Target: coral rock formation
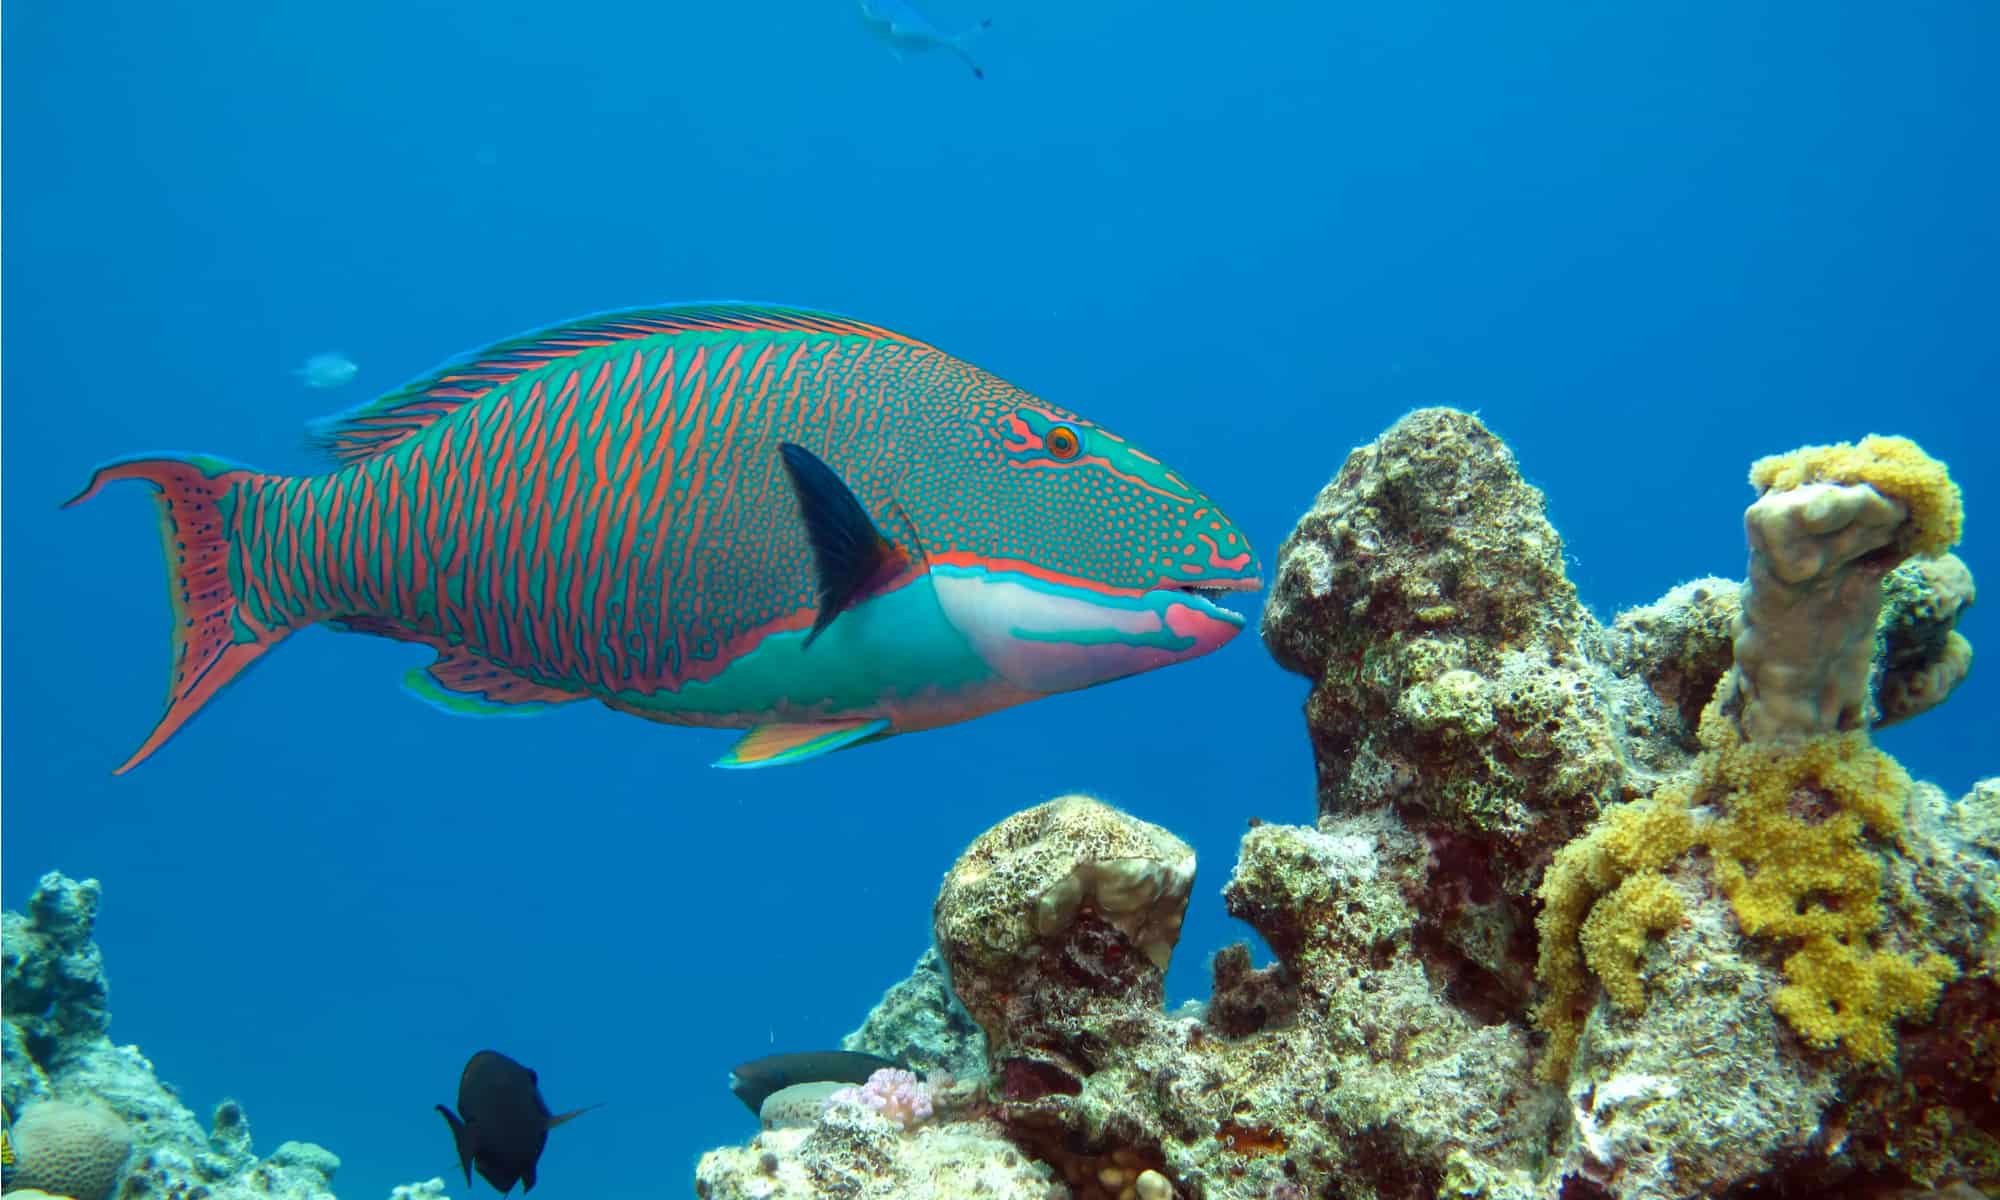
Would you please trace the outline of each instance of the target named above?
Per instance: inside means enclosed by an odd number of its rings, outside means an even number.
[[[233,1100],[218,1105],[206,1130],[157,1075],[135,1046],[115,1046],[109,1039],[108,989],[101,954],[92,938],[101,890],[95,879],[78,882],[53,872],[43,876],[24,913],[0,913],[0,960],[4,960],[4,1100],[15,1125],[21,1184],[83,1200],[155,1200],[329,1200],[337,1157],[311,1143],[287,1142],[262,1161],[253,1152],[247,1116]],[[57,1130],[61,1144],[52,1150],[44,1129]]]
[[[1884,577],[1910,555],[1936,556],[1951,549],[1962,525],[1958,491],[1943,467],[1906,439],[1869,437],[1854,445],[1812,447],[1758,461],[1750,475],[1761,494],[1744,515],[1750,546],[1749,578],[1734,647],[1735,664],[1721,702],[1749,740],[1787,739],[1865,728],[1872,720],[1870,690]]]
[[[746,1146],[715,1149],[703,1155],[695,1171],[695,1192],[705,1200],[807,1200],[841,1196],[842,1200],[922,1200],[975,1197],[987,1200],[1051,1200],[1051,1169],[1018,1151],[991,1121],[963,1120],[919,1127],[912,1133],[856,1105],[833,1105],[812,1125],[763,1131]]]
[[[1410,413],[1374,444],[1354,451],[1280,548],[1276,576],[1262,622],[1264,641],[1280,664],[1313,680],[1306,716],[1318,768],[1321,812],[1336,816],[1391,802],[1485,862],[1500,887],[1516,891],[1622,787],[1624,759],[1643,752],[1609,691],[1613,677],[1589,657],[1601,635],[1562,570],[1562,541],[1546,519],[1543,495],[1522,480],[1511,452],[1473,417],[1449,409]],[[1656,702],[1637,715],[1639,730],[1655,729],[1669,720]]]
[[[77,1200],[108,1200],[132,1148],[132,1137],[123,1120],[104,1106],[48,1100],[28,1106],[12,1129],[19,1166],[15,1180],[22,1186]]]
[[[1692,1200],[1697,1197],[1950,1195],[2000,1187],[2000,780],[1953,804],[1867,743],[1868,727],[1936,707],[1970,658],[1957,625],[1973,593],[1962,563],[1937,557],[1958,532],[1957,497],[1941,467],[1899,438],[1803,451],[1757,464],[1750,583],[1698,579],[1600,626],[1563,576],[1561,544],[1506,448],[1471,415],[1438,408],[1412,413],[1348,460],[1284,544],[1262,631],[1275,658],[1313,682],[1304,711],[1318,769],[1318,822],[1307,827],[1251,823],[1223,899],[1273,952],[1265,966],[1242,944],[1215,955],[1213,998],[1198,1012],[1163,1012],[1147,928],[1177,928],[1187,889],[1158,888],[1158,914],[1091,890],[1105,861],[1177,862],[1171,835],[1076,799],[1028,810],[981,836],[949,874],[933,915],[942,964],[993,1052],[979,1102],[942,1122],[983,1121],[1053,1173],[1050,1195],[1090,1200]],[[789,1186],[714,1195],[861,1195],[859,1178],[795,1168],[791,1151],[764,1157]],[[952,1008],[923,966],[885,999],[882,1028],[926,1027],[908,1008],[929,1002],[938,1028]]]
[[[1881,624],[1881,672],[1876,691],[1878,711],[1877,728],[1908,719],[1942,703],[1969,673],[1973,657],[1971,643],[1955,629],[1961,614],[1976,598],[1971,572],[1955,554],[1946,553],[1936,557],[1912,560],[1892,571],[1884,581],[1884,600]]]
[[[1096,1056],[1097,1026],[1104,1018],[1161,1002],[1166,968],[1179,933],[1195,870],[1194,853],[1181,839],[1086,796],[1066,796],[1012,816],[973,842],[948,873],[933,910],[935,942],[957,997],[988,1036],[990,1053],[1000,1062],[1023,1054],[1034,1070],[1073,1074],[1090,1069]]]
[[[953,995],[942,961],[934,948],[927,948],[910,976],[889,988],[862,1026],[842,1039],[843,1049],[870,1053],[906,1063],[925,1072],[941,1071],[958,1078],[972,1078],[984,1073],[986,1058],[983,1032]]]

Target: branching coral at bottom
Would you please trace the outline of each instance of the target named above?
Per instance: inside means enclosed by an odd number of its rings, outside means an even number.
[[[1824,736],[1793,745],[1744,743],[1713,710],[1703,724],[1704,751],[1691,778],[1663,787],[1650,800],[1609,809],[1590,832],[1558,853],[1541,886],[1539,973],[1546,991],[1535,1017],[1551,1037],[1540,1071],[1552,1079],[1566,1074],[1579,1028],[1578,1006],[1588,995],[1587,965],[1621,1009],[1642,1009],[1645,991],[1637,969],[1647,934],[1671,928],[1683,915],[1681,899],[1661,870],[1695,848],[1707,849],[1714,876],[1745,934],[1797,946],[1782,961],[1785,984],[1772,995],[1772,1007],[1808,1042],[1824,1050],[1839,1046],[1861,1063],[1884,1064],[1894,1059],[1897,1021],[1928,1013],[1943,985],[1959,973],[1951,958],[1925,947],[1912,957],[1870,943],[1882,932],[1881,890],[1884,860],[1869,841],[1894,842],[1912,783],[1899,766],[1858,733]]]

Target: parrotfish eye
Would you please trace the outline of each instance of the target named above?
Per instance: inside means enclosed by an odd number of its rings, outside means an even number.
[[[1044,439],[1045,445],[1050,454],[1057,460],[1068,460],[1073,458],[1079,453],[1080,443],[1076,432],[1067,426],[1057,425],[1049,430]]]

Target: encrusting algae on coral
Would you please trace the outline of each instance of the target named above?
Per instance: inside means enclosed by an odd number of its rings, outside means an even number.
[[[1782,944],[1784,984],[1771,995],[1771,1006],[1806,1042],[1876,1066],[1894,1061],[1897,1020],[1927,1016],[1958,966],[1943,953],[1881,947],[1883,855],[1894,852],[1913,784],[1901,767],[1867,741],[1874,642],[1884,576],[1908,554],[1941,555],[1955,542],[1963,523],[1959,494],[1944,467],[1906,439],[1870,437],[1859,444],[1809,448],[1757,461],[1750,477],[1765,492],[1745,516],[1752,545],[1750,586],[1737,624],[1735,665],[1700,721],[1702,751],[1689,776],[1661,786],[1650,799],[1609,808],[1589,832],[1557,853],[1540,886],[1538,975],[1545,990],[1534,1016],[1551,1037],[1540,1070],[1545,1078],[1562,1078],[1575,1050],[1591,972],[1621,1010],[1641,1011],[1646,999],[1638,968],[1649,935],[1678,925],[1685,907],[1667,872],[1692,851],[1701,849],[1744,934]]]

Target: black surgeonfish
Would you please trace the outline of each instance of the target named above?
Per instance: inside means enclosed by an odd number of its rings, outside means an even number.
[[[442,1105],[435,1106],[450,1125],[469,1187],[473,1168],[504,1196],[519,1181],[525,1193],[535,1187],[538,1161],[546,1145],[549,1130],[601,1104],[553,1116],[539,1091],[537,1073],[496,1050],[483,1050],[471,1056],[462,1073],[457,1097],[458,1113]]]
[[[778,1090],[800,1083],[829,1082],[858,1085],[865,1083],[874,1071],[887,1068],[909,1069],[907,1064],[867,1053],[847,1051],[814,1051],[772,1055],[738,1065],[730,1075],[730,1089],[754,1114],[758,1114],[765,1099]]]

